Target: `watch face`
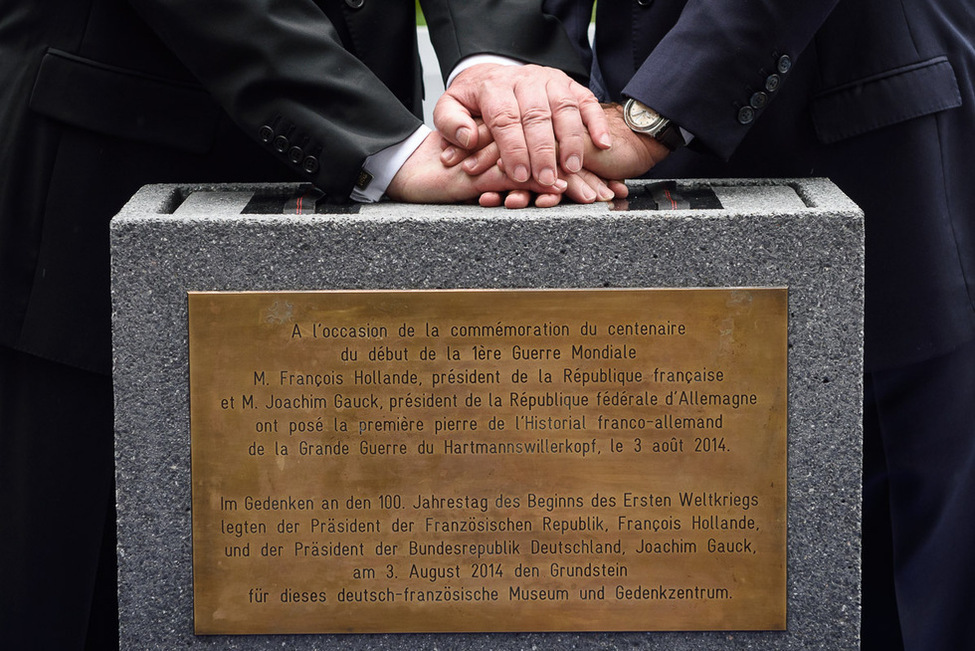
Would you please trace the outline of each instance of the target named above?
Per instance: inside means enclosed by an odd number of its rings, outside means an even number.
[[[628,102],[626,114],[630,127],[636,130],[645,131],[650,131],[664,120],[659,114],[640,103],[635,101]]]

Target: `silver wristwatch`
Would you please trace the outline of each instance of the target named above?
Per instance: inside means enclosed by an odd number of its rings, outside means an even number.
[[[649,135],[663,144],[672,151],[684,145],[684,139],[677,125],[639,101],[629,98],[623,106],[623,114],[625,122],[630,129],[637,133]]]

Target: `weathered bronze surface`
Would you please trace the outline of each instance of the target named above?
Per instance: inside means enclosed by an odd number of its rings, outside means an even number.
[[[193,293],[189,295],[195,623],[198,634],[486,631],[734,630],[784,629],[786,613],[787,291],[751,289],[357,291],[290,293]]]

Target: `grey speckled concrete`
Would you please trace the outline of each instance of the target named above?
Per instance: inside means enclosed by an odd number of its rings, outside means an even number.
[[[221,187],[220,207],[209,213],[191,205],[173,214],[185,197],[206,187],[154,186],[142,189],[114,220],[112,228],[121,641],[124,649],[218,648],[223,649],[525,649],[850,649],[858,647],[863,257],[863,221],[859,209],[825,180],[680,182],[682,188],[712,185],[724,209],[610,212],[606,204],[519,211],[453,206],[374,205],[349,214],[303,216],[239,215],[239,191],[250,193],[258,186]],[[784,286],[790,287],[789,394],[788,630],[784,632],[291,636],[193,636],[192,620],[191,520],[186,291],[416,288]]]

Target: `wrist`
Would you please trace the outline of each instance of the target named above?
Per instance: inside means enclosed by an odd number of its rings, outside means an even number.
[[[636,168],[630,171],[630,177],[640,176],[645,173],[669,154],[671,150],[653,136],[630,129],[625,119],[623,104],[613,103],[613,108],[617,111],[619,128],[614,138],[621,139],[625,149],[628,153],[627,157],[633,161]]]

